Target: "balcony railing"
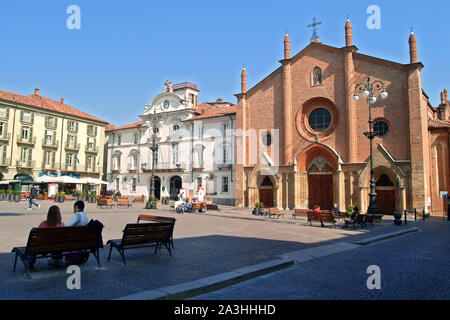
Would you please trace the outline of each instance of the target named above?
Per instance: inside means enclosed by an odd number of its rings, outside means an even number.
[[[66,163],[64,167],[64,170],[67,171],[77,171],[77,165],[76,163],[70,164]]]
[[[59,163],[47,163],[43,162],[42,165],[42,169],[45,170],[58,170],[59,168]]]
[[[17,160],[16,163],[16,167],[20,168],[24,168],[31,169],[35,168],[36,164],[36,161],[27,161]]]
[[[89,148],[89,147],[87,144],[85,147],[85,152],[90,153],[98,153],[99,151],[99,147],[95,146],[93,148]]]
[[[0,158],[0,166],[5,167],[6,167],[10,166],[11,162],[9,158]]]
[[[137,172],[139,169],[139,165],[137,164],[128,164],[127,166],[127,170],[131,172]]]
[[[173,164],[175,163],[164,163],[158,162],[155,167],[155,170],[163,170],[178,171],[182,171],[186,170],[186,165],[183,163]],[[144,170],[145,171],[150,171],[152,170],[151,165]]]
[[[80,149],[80,145],[79,143],[75,144],[70,144],[68,141],[65,146],[65,149],[70,150],[75,150],[79,151]]]
[[[218,170],[227,170],[232,168],[232,164],[228,163],[221,163],[223,164],[219,164],[216,166],[220,169]]]
[[[48,141],[48,140],[44,138],[42,141],[42,146],[45,147],[57,148],[59,144],[59,141],[58,141],[54,139],[52,141]]]
[[[99,173],[101,168],[101,167],[96,165],[92,165],[90,166],[86,164],[84,167],[84,171],[82,172],[91,173]]]
[[[11,135],[10,133],[5,133],[7,132],[3,133],[4,134],[0,135],[0,141],[7,141],[8,143],[9,139],[10,141]]]
[[[45,121],[45,127],[48,129],[56,129],[57,127],[57,125],[56,120],[51,121],[51,120],[49,121]]]
[[[32,145],[36,144],[36,137],[30,137],[26,138],[22,137],[23,136],[19,134],[18,136],[17,134],[17,143],[28,144]]]
[[[195,170],[200,170],[204,169],[204,162],[202,161],[196,161],[198,162],[194,162],[192,165],[192,168]]]

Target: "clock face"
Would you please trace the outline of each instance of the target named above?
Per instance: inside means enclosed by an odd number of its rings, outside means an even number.
[[[164,108],[167,108],[165,109],[169,108],[170,104],[171,103],[167,100],[165,100],[163,104]]]

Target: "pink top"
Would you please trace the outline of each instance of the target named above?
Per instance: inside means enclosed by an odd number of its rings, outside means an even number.
[[[49,227],[47,223],[47,221],[42,221],[44,222],[41,222],[38,228],[47,228]],[[56,227],[64,227],[64,223],[62,221],[61,223],[56,225]]]

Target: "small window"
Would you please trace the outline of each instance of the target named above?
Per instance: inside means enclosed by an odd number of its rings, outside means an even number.
[[[329,111],[327,109],[323,108],[319,108],[317,109],[316,109],[310,114],[309,119],[309,124],[312,129],[319,132],[324,131],[329,128],[329,127],[331,123],[331,115]]]
[[[154,127],[152,131],[154,135],[155,134],[158,134],[159,132],[159,128],[158,127]]]
[[[133,137],[133,144],[138,144],[139,142],[139,134],[134,134]]]
[[[377,136],[382,137],[386,136],[389,130],[389,125],[386,121],[380,120],[381,121],[377,121],[374,126],[374,132]]]
[[[202,179],[203,178],[199,177],[197,179],[197,188],[200,187],[202,187]]]
[[[263,136],[262,141],[264,146],[271,146],[272,144],[272,138],[271,134],[267,134]]]
[[[222,177],[222,191],[223,193],[227,193],[228,191],[228,177]]]
[[[136,178],[132,178],[132,191],[135,192],[136,192],[136,183],[137,179]]]

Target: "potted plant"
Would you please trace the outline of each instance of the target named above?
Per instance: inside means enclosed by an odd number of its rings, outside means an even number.
[[[13,191],[11,190],[7,190],[7,198],[9,202],[12,202],[13,200]]]
[[[262,209],[264,206],[265,205],[261,202],[257,202],[255,205],[255,207],[253,213],[255,215],[262,215]]]
[[[46,192],[44,192],[44,200],[48,200],[48,193]]]
[[[21,193],[22,195],[21,191],[15,191],[14,194],[14,201],[16,202],[20,202],[21,198]]]
[[[351,217],[351,216],[353,213],[355,207],[354,205],[350,205],[345,213],[344,213],[347,218]]]
[[[0,190],[0,201],[4,201],[5,199],[5,190]]]

